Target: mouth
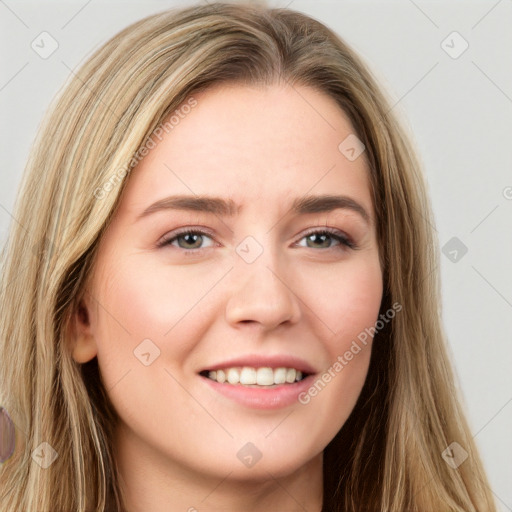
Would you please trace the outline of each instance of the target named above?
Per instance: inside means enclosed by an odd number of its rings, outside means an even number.
[[[291,356],[285,355],[270,357],[251,356],[231,360],[227,362],[212,364],[212,366],[201,370],[198,374],[211,391],[226,398],[232,403],[252,409],[278,409],[299,404],[299,395],[309,388],[318,372],[304,360]]]
[[[225,384],[235,386],[239,385],[246,387],[269,389],[284,385],[291,385],[307,378],[310,374],[293,367],[280,367],[274,368],[266,366],[261,367],[241,366],[206,370],[200,372],[200,375],[220,384]]]

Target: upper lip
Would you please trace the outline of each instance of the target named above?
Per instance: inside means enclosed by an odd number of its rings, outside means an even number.
[[[299,370],[303,373],[310,374],[318,373],[307,361],[292,355],[282,355],[267,356],[259,355],[252,355],[242,356],[225,361],[213,363],[207,367],[202,369],[201,372],[209,370],[215,370],[236,367],[249,367],[258,368],[262,367],[279,368],[279,367],[292,368]]]

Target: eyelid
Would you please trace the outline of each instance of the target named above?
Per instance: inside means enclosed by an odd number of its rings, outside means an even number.
[[[210,237],[215,243],[215,238],[212,231],[206,228],[200,227],[189,226],[185,226],[185,227],[177,229],[164,235],[157,241],[156,246],[159,247],[163,247],[167,245],[171,245],[171,241],[172,241],[181,235],[191,233],[198,234]],[[207,248],[201,248],[199,249],[191,249],[188,251],[196,251]]]

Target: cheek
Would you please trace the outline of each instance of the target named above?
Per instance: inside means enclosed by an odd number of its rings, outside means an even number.
[[[308,308],[327,329],[331,346],[334,340],[345,340],[349,337],[356,336],[367,327],[374,325],[377,319],[381,303],[383,290],[382,275],[377,258],[362,259],[344,262],[335,268],[318,269],[314,272],[303,272],[301,297],[308,306]]]
[[[212,312],[207,310],[209,293],[230,267],[218,266],[213,267],[185,266],[179,269],[156,265],[147,258],[137,258],[128,256],[117,260],[121,262],[114,268],[105,268],[95,281],[96,299],[98,306],[94,332],[98,345],[98,355],[104,364],[104,370],[108,370],[113,364],[133,364],[135,350],[143,340],[149,339],[163,352],[169,355],[168,364],[178,363],[191,351],[205,324],[205,316],[211,316]],[[183,336],[182,328],[186,324],[188,336]]]
[[[94,321],[94,333],[98,348],[98,362],[105,387],[115,408],[125,422],[139,424],[141,415],[145,417],[154,416],[155,411],[161,411],[167,421],[166,411],[173,409],[191,410],[190,397],[183,393],[170,375],[175,375],[182,382],[182,369],[201,336],[206,320],[205,301],[201,301],[219,278],[218,271],[203,275],[192,275],[192,266],[176,269],[146,263],[144,258],[132,259],[127,256],[116,260],[116,266],[104,267],[94,282],[95,297],[97,306]]]
[[[329,425],[329,435],[334,435],[344,423],[353,409],[366,379],[371,354],[372,338],[371,333],[378,319],[383,290],[381,269],[377,257],[366,260],[354,260],[351,264],[341,265],[337,272],[333,272],[332,268],[324,274],[303,282],[310,291],[308,303],[318,318],[316,323],[319,327],[318,336],[322,336],[324,346],[329,354],[329,362],[300,400],[303,405],[311,408],[312,415],[325,425]]]

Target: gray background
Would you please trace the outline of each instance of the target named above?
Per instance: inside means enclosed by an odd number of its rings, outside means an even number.
[[[512,0],[470,2],[405,0],[393,2],[277,0],[269,4],[302,11],[324,22],[338,33],[360,53],[394,99],[394,109],[411,131],[425,169],[435,214],[440,245],[445,248],[441,260],[444,318],[452,355],[472,432],[481,451],[493,490],[502,511],[512,511],[512,335],[512,137]],[[12,214],[14,199],[32,140],[49,102],[73,70],[109,37],[137,19],[173,6],[192,2],[150,1],[108,1],[102,0],[27,2],[0,0],[0,150],[2,157],[0,172],[0,243],[4,242]],[[30,45],[45,30],[58,42],[58,49],[47,58],[42,59]],[[459,56],[466,40],[469,48]],[[468,249],[464,255],[461,243]]]

